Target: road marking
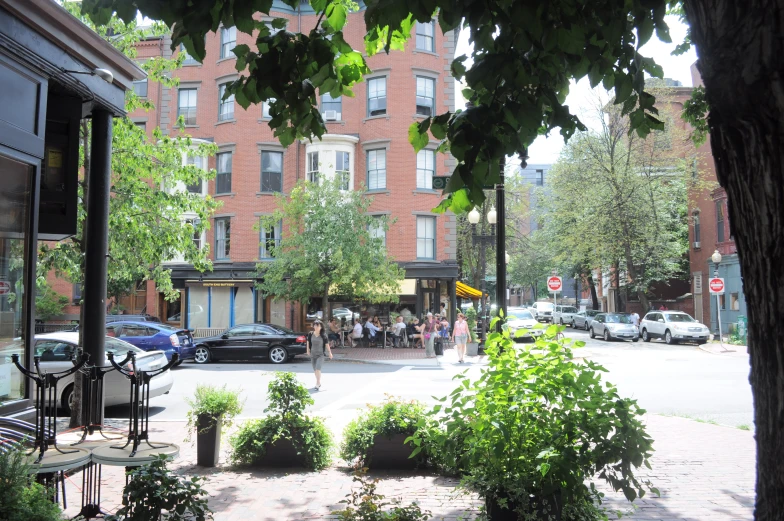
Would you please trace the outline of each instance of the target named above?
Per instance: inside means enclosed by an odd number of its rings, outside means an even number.
[[[319,414],[327,414],[339,411],[346,405],[352,403],[367,403],[361,398],[366,396],[379,388],[386,390],[391,388],[388,384],[388,382],[402,376],[407,372],[411,370],[413,366],[404,366],[399,369],[371,382],[371,383],[360,388],[326,405],[322,408],[317,410]]]

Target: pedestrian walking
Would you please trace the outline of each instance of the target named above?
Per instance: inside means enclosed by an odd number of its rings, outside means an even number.
[[[467,343],[469,336],[469,332],[468,325],[465,319],[465,315],[461,313],[458,313],[458,318],[454,325],[453,332],[453,337],[452,339],[455,343],[458,356],[458,362],[463,364],[467,348]]]
[[[308,334],[306,346],[306,354],[310,356],[312,365],[315,375],[316,382],[315,389],[320,391],[321,383],[321,376],[323,360],[327,355],[331,360],[333,357],[329,344],[328,337],[322,322],[319,319],[313,322],[313,331]]]
[[[426,358],[436,358],[434,346],[435,337],[439,329],[439,324],[435,320],[433,314],[429,312],[427,315],[427,319],[423,330],[423,334],[425,345],[425,351]]]

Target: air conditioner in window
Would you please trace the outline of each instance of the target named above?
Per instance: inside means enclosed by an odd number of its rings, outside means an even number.
[[[337,112],[334,110],[326,110],[323,114],[325,120],[328,121],[337,121]]]
[[[694,241],[693,243],[693,247],[694,249],[698,249],[702,246],[701,245],[700,241]]]

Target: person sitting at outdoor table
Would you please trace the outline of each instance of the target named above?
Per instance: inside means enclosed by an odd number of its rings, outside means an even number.
[[[403,316],[398,316],[395,323],[393,327],[393,331],[394,347],[399,347],[401,340],[406,333],[406,325],[403,320]]]
[[[371,319],[368,319],[365,325],[365,326],[369,331],[370,338],[375,341],[376,335],[376,333],[380,331],[382,329],[381,328],[375,325]]]
[[[411,335],[414,342],[414,348],[424,348],[424,344],[423,342],[424,338],[422,332],[424,328],[424,324],[420,324],[418,318],[414,318],[412,325],[414,333]],[[419,345],[417,347],[417,340],[419,341],[418,343]]]
[[[340,329],[337,323],[337,320],[333,317],[329,323],[329,327],[328,338],[333,348],[335,346],[340,338]]]
[[[354,322],[355,322],[352,333],[351,332],[351,337],[353,341],[352,343],[352,347],[356,347],[356,343],[362,338],[362,332],[363,330],[361,322],[359,318],[356,318]]]

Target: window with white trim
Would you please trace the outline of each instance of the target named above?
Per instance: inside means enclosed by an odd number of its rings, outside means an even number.
[[[369,225],[368,230],[370,237],[375,238],[381,239],[383,247],[386,248],[386,232],[384,223],[383,216],[374,216],[372,223]]]
[[[387,111],[386,77],[371,78],[367,81],[368,87],[368,108],[367,112],[368,116],[386,115]]]
[[[326,121],[338,121],[342,120],[342,95],[334,98],[328,93],[322,95],[321,100],[321,108],[322,118]]]
[[[416,49],[431,52],[435,52],[434,38],[435,30],[435,24],[432,20],[426,23],[416,22]]]
[[[432,182],[435,171],[435,150],[424,149],[417,152],[417,168],[416,187],[419,189],[432,189]]]
[[[317,151],[307,153],[306,167],[306,179],[310,182],[318,184],[319,180],[319,154]]]
[[[270,110],[270,105],[274,103],[275,103],[276,99],[275,98],[271,98],[268,100],[263,102],[262,105],[262,118],[265,119],[271,119]]]
[[[221,36],[220,59],[233,57],[232,49],[236,46],[236,27],[221,27]]]
[[[369,150],[367,153],[367,186],[368,190],[386,189],[386,149],[379,149],[377,150]]]
[[[224,260],[230,258],[230,246],[231,224],[230,218],[215,218],[215,260]]]
[[[336,152],[335,173],[336,178],[340,180],[340,190],[350,190],[350,152],[338,151]]]
[[[182,116],[186,125],[196,125],[197,105],[197,89],[193,88],[178,89],[178,117]]]
[[[282,164],[283,152],[262,151],[261,184],[260,192],[282,192]]]
[[[219,86],[219,102],[218,121],[224,121],[234,119],[234,106],[235,96],[233,93],[224,99],[228,85],[228,83],[224,83]]]
[[[148,96],[148,79],[146,78],[142,80],[133,81],[133,89],[135,93],[138,97],[145,98]]]
[[[282,219],[273,226],[265,227],[261,224],[260,235],[260,243],[259,258],[274,258],[275,254],[275,250],[279,247],[282,231]]]
[[[184,54],[185,58],[183,62],[183,65],[187,65],[198,64],[199,62],[193,57],[188,53],[183,43],[182,45],[182,42],[179,46],[179,50],[180,54]]]
[[[216,194],[220,194],[231,193],[232,161],[232,152],[224,152],[216,154],[216,168],[217,172],[216,179]]]
[[[435,259],[435,238],[436,218],[427,216],[417,216],[417,259]]]
[[[204,171],[204,162],[202,156],[188,156],[186,161],[186,165],[194,166]],[[198,194],[203,194],[203,179],[199,179],[199,180],[191,184],[186,185],[187,191],[191,193]]]
[[[433,78],[421,76],[416,76],[416,114],[419,115],[430,116],[434,114],[435,104],[435,79]]]
[[[193,241],[194,245],[197,250],[201,250],[202,244],[202,240],[201,233],[196,230],[197,219],[187,219],[186,222],[188,225],[192,226],[194,230],[193,233]]]

